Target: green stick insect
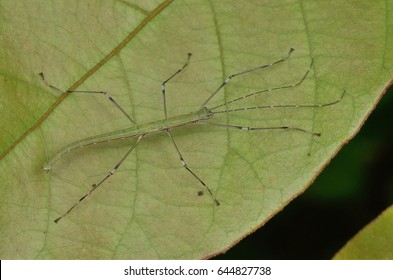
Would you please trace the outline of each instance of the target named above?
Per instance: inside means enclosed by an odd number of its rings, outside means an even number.
[[[63,214],[53,221],[57,223],[68,214],[118,170],[118,169],[142,139],[156,133],[166,133],[173,144],[175,150],[178,155],[182,165],[207,191],[215,204],[217,206],[221,205],[208,186],[186,163],[179,148],[171,134],[172,130],[183,126],[192,125],[201,125],[231,129],[237,129],[246,131],[267,130],[293,130],[319,137],[322,134],[312,132],[298,127],[288,126],[266,127],[252,127],[214,123],[210,121],[217,114],[231,113],[240,111],[251,110],[279,108],[314,108],[330,106],[340,102],[344,96],[345,92],[344,90],[341,97],[334,101],[322,104],[295,104],[258,106],[230,109],[225,109],[227,105],[267,92],[296,87],[302,83],[306,78],[311,69],[308,69],[301,79],[297,82],[293,84],[266,89],[254,92],[225,102],[219,105],[209,108],[208,104],[232,79],[256,71],[284,62],[289,58],[294,49],[292,47],[286,56],[274,62],[233,74],[228,76],[220,85],[200,106],[198,110],[187,114],[171,117],[167,117],[166,94],[166,84],[188,66],[191,58],[191,53],[189,53],[185,64],[166,80],[162,84],[163,109],[165,118],[151,122],[139,124],[105,91],[68,91],[64,91],[48,83],[45,79],[43,73],[39,74],[46,85],[53,89],[62,93],[83,93],[100,94],[106,96],[109,100],[132,124],[130,127],[123,129],[82,139],[65,146],[56,152],[42,168],[49,172],[57,161],[64,155],[72,151],[82,147],[94,144],[129,138],[137,138],[136,142],[132,145],[126,153],[114,167],[100,182],[93,184],[91,190],[85,194],[71,207]],[[197,195],[202,195],[203,191],[199,191]]]

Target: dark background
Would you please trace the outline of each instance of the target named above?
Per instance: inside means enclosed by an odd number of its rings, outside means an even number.
[[[361,229],[374,219],[385,209],[393,203],[393,170],[390,166],[393,160],[393,87],[390,87],[357,135],[346,145],[342,149],[305,193],[294,200],[284,209],[253,234],[247,237],[227,252],[216,257],[213,259],[331,259],[338,250]]]

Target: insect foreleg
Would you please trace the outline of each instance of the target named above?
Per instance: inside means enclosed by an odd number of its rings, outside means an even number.
[[[287,56],[281,59],[271,63],[264,65],[260,66],[250,69],[240,72],[233,74],[228,76],[220,86],[209,96],[201,106],[200,109],[201,109],[206,106],[207,103],[223,88],[232,80],[232,78],[236,77],[252,72],[265,68],[267,68],[279,63],[286,61],[294,50],[295,49],[291,48],[290,49]]]

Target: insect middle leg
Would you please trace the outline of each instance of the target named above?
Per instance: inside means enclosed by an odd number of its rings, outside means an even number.
[[[186,62],[183,66],[182,68],[178,69],[175,73],[162,83],[162,88],[163,102],[163,106],[165,117],[166,120],[167,118],[167,114],[166,97],[166,89],[165,87],[167,82],[171,80],[173,78],[183,70],[186,68],[190,61],[191,55],[193,54],[189,53],[188,54],[187,60]]]
[[[217,200],[213,194],[208,186],[188,167],[177,145],[173,138],[168,129],[165,130],[174,146],[179,156],[179,158],[184,168],[195,178],[204,186],[209,193],[211,197],[217,206],[220,205],[219,201]]]

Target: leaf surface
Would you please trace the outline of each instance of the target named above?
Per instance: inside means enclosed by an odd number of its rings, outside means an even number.
[[[2,1],[0,10],[1,110],[0,256],[4,258],[43,259],[191,259],[206,258],[224,251],[265,222],[306,189],[340,148],[356,133],[391,81],[393,74],[393,47],[392,5],[388,2],[344,1],[211,1],[180,1],[110,1],[24,2]],[[346,91],[344,99],[335,105],[321,108],[277,108],[216,115],[211,122],[254,127],[292,126],[323,135],[317,138],[298,131],[281,130],[249,131],[196,125],[173,129],[172,134],[187,164],[210,188],[222,205],[216,207],[208,195],[196,196],[204,187],[183,168],[173,144],[165,133],[146,136],[114,175],[82,202],[57,225],[53,222],[113,169],[136,139],[117,141],[78,149],[62,157],[48,174],[41,168],[58,149],[72,142],[133,125],[105,97],[93,94],[61,94],[43,84],[37,73],[43,72],[50,83],[63,90],[105,90],[140,124],[164,118],[161,84],[184,64],[188,53],[193,53],[190,65],[167,85],[167,106],[169,117],[196,111],[210,95],[229,75],[278,60],[286,56],[290,48],[296,49],[289,59],[272,67],[234,79],[206,105],[211,108],[224,102],[264,89],[296,84],[312,66],[306,79],[297,87],[269,92],[231,104],[227,109],[267,105],[322,104],[335,101]]]
[[[334,259],[351,259],[382,260],[380,259],[391,260],[393,257],[393,242],[392,238],[393,222],[393,207],[390,206],[378,217],[353,237],[334,257]]]

